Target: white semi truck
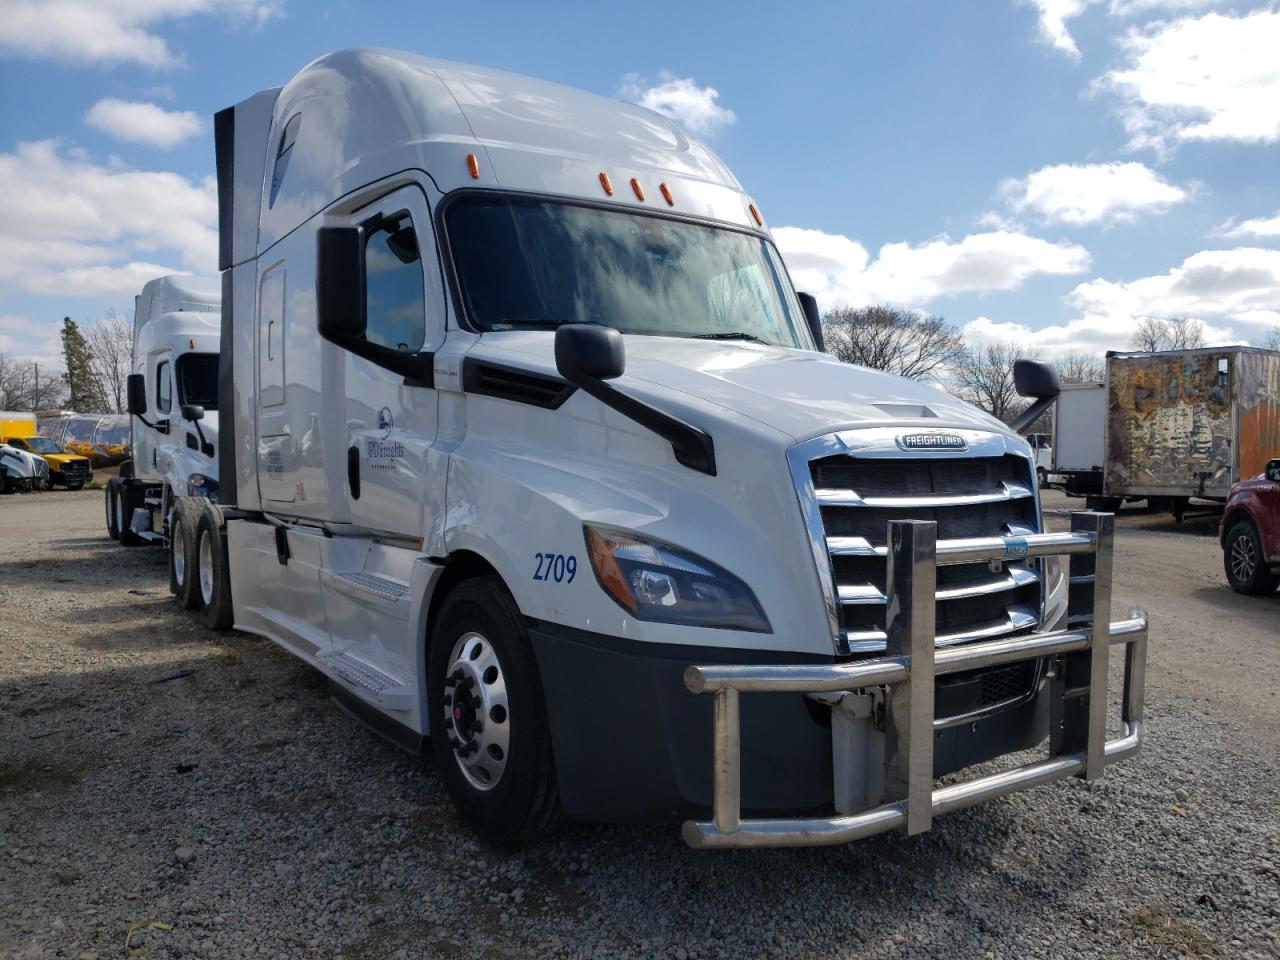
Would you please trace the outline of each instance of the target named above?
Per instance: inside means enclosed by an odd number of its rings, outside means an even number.
[[[218,491],[217,424],[221,285],[216,277],[168,276],[149,280],[135,300],[131,372],[126,383],[130,425],[131,459],[122,465],[120,476],[107,482],[105,494],[107,533],[124,544],[157,543],[169,547],[171,587],[186,607],[194,606],[196,586],[186,574],[186,557],[193,549],[194,524],[175,508],[180,498],[213,498]]]
[[[428,750],[463,816],[488,840],[517,844],[560,816],[611,821],[685,820],[684,838],[696,847],[834,843],[889,829],[928,830],[933,815],[1063,776],[1092,776],[1139,748],[1146,617],[1110,620],[1111,517],[1083,513],[1067,533],[1044,532],[1030,448],[1005,425],[927,386],[840,363],[822,353],[815,302],[795,292],[757,206],[713,152],[666,118],[631,105],[507,73],[388,51],[333,53],[215,117],[223,276],[218,499],[178,498],[185,517],[198,517],[194,554],[204,621],[269,637],[325,674],[346,707],[408,750]],[[1045,740],[1047,760],[935,790],[934,778]],[[1114,644],[1128,652],[1122,737],[1105,741],[1107,657]],[[1042,412],[1057,391],[1052,370],[1023,363],[1018,382]]]

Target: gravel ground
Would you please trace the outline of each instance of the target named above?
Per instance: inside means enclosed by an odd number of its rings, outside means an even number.
[[[460,825],[433,770],[381,741],[333,705],[319,676],[264,640],[237,633],[213,635],[171,605],[161,550],[113,546],[101,530],[101,493],[3,497],[0,523],[0,957],[122,957],[130,924],[156,920],[169,928],[142,928],[129,942],[153,957],[729,957],[1274,957],[1280,954],[1280,596],[1256,601],[1226,589],[1211,520],[1172,533],[1152,518],[1123,519],[1117,549],[1117,606],[1144,601],[1155,621],[1148,684],[1149,741],[1143,753],[1094,784],[1062,782],[945,817],[921,838],[886,836],[835,849],[701,853],[684,848],[675,829],[567,825],[551,840],[512,856],[484,849]]]

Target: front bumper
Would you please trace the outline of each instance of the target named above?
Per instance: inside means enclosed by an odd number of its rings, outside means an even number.
[[[711,821],[686,821],[681,832],[693,847],[799,846],[841,843],[899,828],[912,835],[931,829],[932,817],[1067,776],[1100,777],[1108,764],[1135,754],[1141,745],[1147,629],[1146,613],[1136,609],[1127,620],[1111,621],[1111,576],[1114,517],[1103,514],[1073,514],[1071,533],[949,542],[940,550],[933,521],[894,521],[889,524],[887,657],[867,661],[819,666],[706,665],[689,667],[683,679],[690,692],[714,694],[714,801]],[[1048,759],[935,790],[934,678],[976,668],[1046,657],[1054,663],[1048,694],[1051,719]],[[742,758],[745,732],[739,700],[742,693],[800,693],[822,697],[844,713],[837,722],[842,734],[832,737],[835,817],[743,819]],[[1068,628],[937,650],[934,628],[936,568],[938,564],[1056,555],[1072,556]],[[1121,738],[1106,740],[1108,658],[1111,645],[1126,646]],[[882,739],[874,740],[870,693],[883,689]],[[867,745],[875,741],[884,755],[881,769],[867,762]],[[888,800],[867,808],[868,795]]]

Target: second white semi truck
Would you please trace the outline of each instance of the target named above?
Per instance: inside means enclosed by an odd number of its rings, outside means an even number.
[[[336,52],[215,117],[223,273],[218,498],[178,498],[196,528],[193,558],[205,622],[267,636],[327,675],[347,707],[408,750],[428,750],[462,815],[488,840],[517,844],[561,816],[611,821],[684,820],[685,840],[699,847],[834,843],[886,830],[926,831],[934,815],[1067,775],[1094,777],[1140,745],[1145,616],[1110,619],[1111,518],[1083,513],[1066,533],[1045,532],[1030,448],[1001,422],[923,385],[843,364],[822,353],[815,302],[794,290],[757,205],[710,149],[666,118],[632,105],[502,72],[386,50]],[[945,788],[934,778],[1046,740],[1047,759]],[[1104,739],[1109,650],[1127,654],[1122,736]],[[1058,389],[1051,370],[1024,363],[1018,381],[1044,408]]]
[[[133,333],[132,370],[126,383],[130,425],[131,459],[122,465],[120,476],[108,481],[105,492],[105,514],[108,535],[126,545],[156,543],[168,547],[170,556],[170,586],[186,608],[196,605],[196,581],[187,575],[189,555],[194,553],[194,520],[177,508],[180,499],[216,497],[218,489],[217,427],[221,283],[217,279],[168,275],[148,282],[136,299]]]

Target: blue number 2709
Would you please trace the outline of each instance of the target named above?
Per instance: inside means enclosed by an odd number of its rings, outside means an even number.
[[[553,581],[557,583],[565,582],[572,583],[576,575],[577,567],[577,560],[575,556],[555,553],[539,553],[535,554],[536,568],[532,579],[539,581]]]

